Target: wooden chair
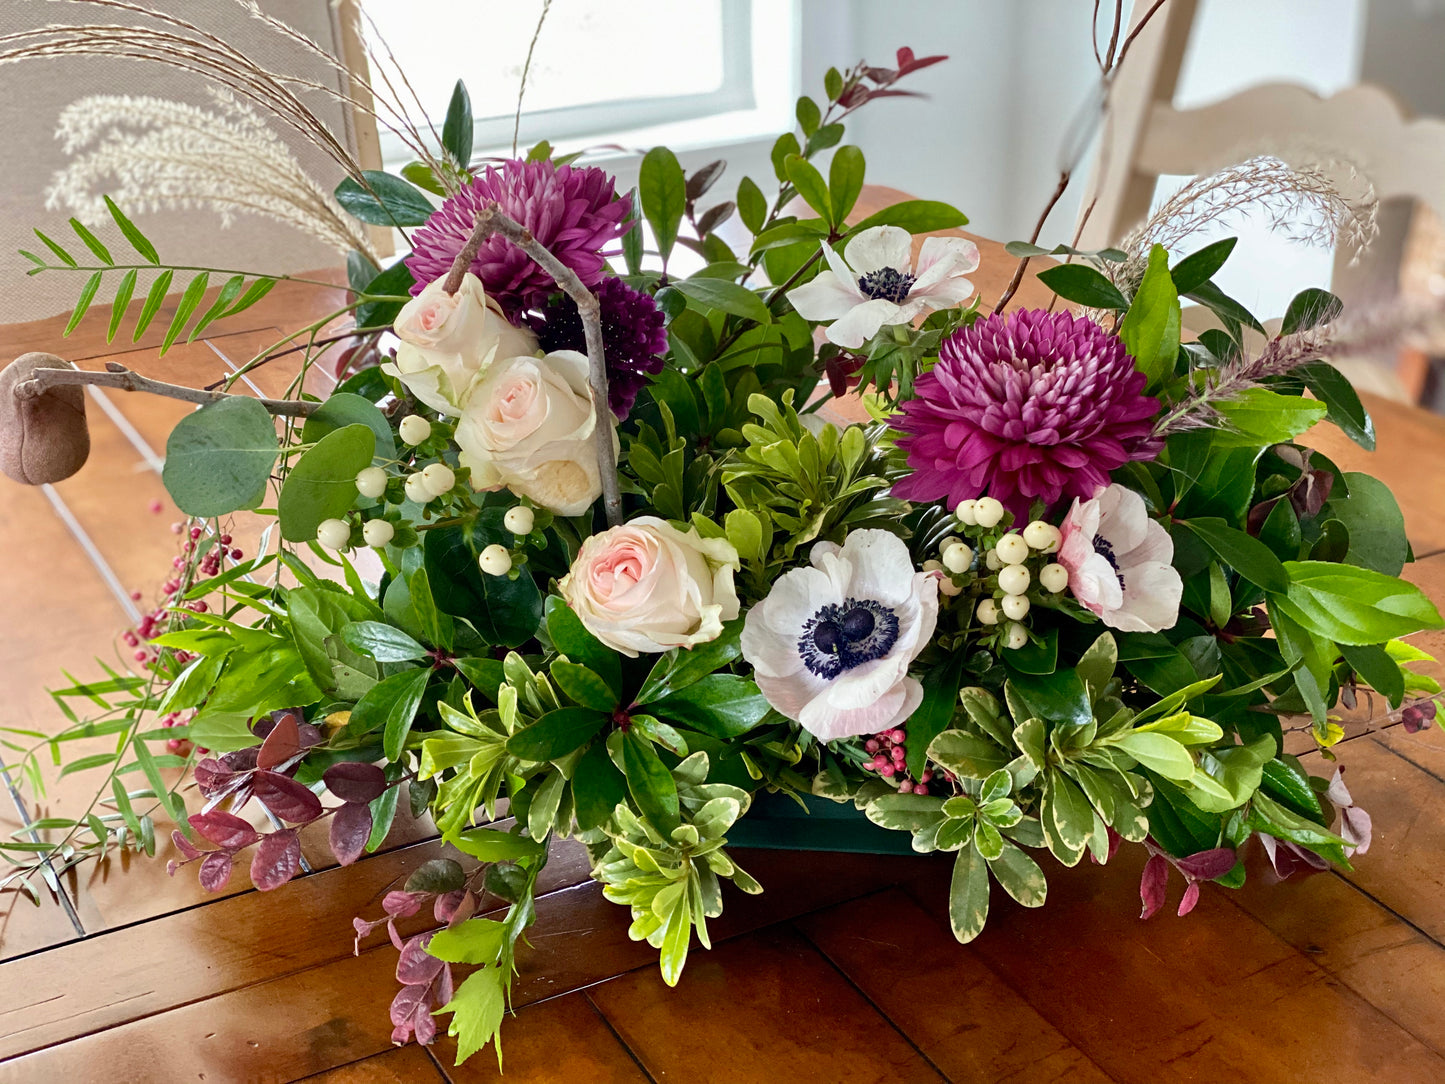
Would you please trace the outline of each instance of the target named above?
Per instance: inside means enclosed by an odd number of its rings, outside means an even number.
[[[1214,104],[1187,110],[1175,108],[1173,99],[1197,8],[1197,0],[1169,0],[1139,35],[1115,79],[1097,163],[1083,202],[1080,247],[1095,248],[1115,243],[1148,215],[1159,176],[1207,174],[1256,154],[1272,153],[1288,161],[1333,160],[1344,167],[1338,180],[1345,191],[1362,182],[1342,174],[1352,165],[1371,186],[1380,202],[1408,200],[1409,204],[1382,207],[1380,236],[1356,266],[1347,253],[1337,253],[1333,289],[1349,302],[1396,294],[1414,210],[1421,203],[1440,219],[1445,219],[1445,120],[1411,117],[1387,90],[1363,83],[1325,98],[1302,86],[1272,83],[1247,89]],[[1398,375],[1367,362],[1350,375],[1376,392],[1413,400],[1429,381],[1415,368],[1440,365],[1417,351],[1402,355]],[[1149,5],[1135,5],[1135,21]]]

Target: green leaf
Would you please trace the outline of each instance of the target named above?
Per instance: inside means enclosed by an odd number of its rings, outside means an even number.
[[[908,720],[905,745],[907,766],[911,776],[917,780],[924,770],[928,747],[937,736],[948,728],[959,705],[959,692],[963,677],[962,655],[953,659],[944,661],[932,669],[923,682],[923,699]]]
[[[1194,774],[1195,768],[1194,762],[1187,748],[1171,737],[1163,733],[1131,731],[1120,735],[1110,743],[1115,747],[1121,749],[1142,765],[1170,779],[1183,781],[1187,780]]]
[[[1289,578],[1282,564],[1269,547],[1258,539],[1228,525],[1223,519],[1208,517],[1179,520],[1222,560],[1244,578],[1267,592],[1284,594],[1289,588]]]
[[[950,925],[957,940],[961,943],[969,943],[982,932],[987,919],[990,887],[987,861],[970,842],[957,852],[950,887],[949,909]]]
[[[112,342],[118,332],[133,294],[137,279],[137,270],[133,268],[126,271],[118,287],[113,301],[110,320],[106,338],[107,343]]]
[[[1212,283],[1205,283],[1187,292],[1181,291],[1190,299],[1198,302],[1208,308],[1228,324],[1243,324],[1263,334],[1265,330],[1256,317],[1238,301],[1227,295]]]
[[[1332,498],[1325,506],[1323,519],[1340,521],[1349,533],[1349,546],[1344,561],[1391,576],[1400,574],[1409,555],[1409,545],[1402,512],[1389,487],[1374,477],[1359,472],[1348,472],[1343,475],[1349,495]],[[1279,502],[1288,508],[1288,500]]]
[[[138,342],[147,329],[163,303],[174,274],[170,269],[165,269],[153,280],[149,288],[133,333],[133,342]]]
[[[807,96],[802,96],[797,99],[795,110],[795,114],[801,129],[805,137],[812,135],[818,129],[821,119],[821,110],[815,101]]]
[[[77,261],[66,250],[37,228],[32,230],[40,240],[67,266],[71,268],[77,268]]]
[[[1217,447],[1236,445],[1260,447],[1289,441],[1311,427],[1327,414],[1328,407],[1320,401],[1281,394],[1257,387],[1252,387],[1229,399],[1219,401],[1216,405],[1225,422],[1225,427],[1209,433]]]
[[[728,674],[710,674],[665,696],[645,703],[651,713],[724,740],[731,740],[749,732],[757,726],[769,712],[769,705],[751,678]]]
[[[63,337],[68,337],[83,318],[95,296],[103,276],[103,272],[96,271],[87,280],[82,289],[72,313],[63,332]]]
[[[960,730],[943,730],[928,744],[927,757],[955,774],[965,778],[982,780],[1007,765],[1012,758],[1010,754],[992,742]]]
[[[372,429],[363,424],[350,424],[326,434],[293,465],[281,488],[277,504],[277,513],[282,536],[286,541],[303,542],[315,539],[319,524],[325,520],[344,517],[358,498],[356,475],[371,464],[376,440]]]
[[[1015,717],[1021,719],[1036,717],[1047,721],[1056,729],[1062,726],[1080,727],[1093,720],[1093,712],[1087,689],[1076,671],[1069,669],[1045,675],[1011,675],[1007,684],[1008,691],[1024,705],[1024,712],[1015,712]]]
[[[255,280],[242,296],[216,318],[226,318],[237,314],[252,306],[268,294],[276,284],[276,279],[263,277]]]
[[[757,185],[750,177],[745,176],[739,183],[736,202],[741,219],[750,232],[755,235],[760,232],[767,217],[768,202]]]
[[[559,689],[580,706],[609,713],[617,708],[617,697],[603,678],[585,666],[560,659],[552,664],[549,673]]]
[[[675,649],[661,656],[655,664],[635,698],[639,704],[648,705],[671,695],[706,676],[726,666],[741,655],[740,640],[743,624],[743,617],[724,624],[722,633],[715,639],[687,650]]]
[[[759,295],[746,287],[723,279],[709,278],[694,278],[685,280],[670,280],[667,287],[680,293],[703,309],[711,309],[743,317],[761,324],[772,323],[772,316],[767,306]]]
[[[367,285],[365,292],[370,295],[397,296],[406,297],[414,283],[414,279],[404,259],[399,259],[382,271]],[[401,301],[369,301],[359,306],[353,313],[357,328],[385,328],[389,329],[405,302]]]
[[[1200,772],[1193,777],[1192,786],[1186,792],[1195,805],[1207,812],[1224,813],[1243,805],[1260,786],[1263,767],[1275,757],[1276,740],[1267,733],[1248,744],[1200,750]],[[1200,787],[1206,777],[1218,785],[1218,789]]]
[[[1327,562],[1291,561],[1284,564],[1291,580],[1285,612],[1307,630],[1338,644],[1357,645],[1377,644],[1425,629],[1441,628],[1444,623],[1432,602],[1417,587],[1405,581],[1364,568]]]
[[[574,662],[586,666],[605,680],[614,695],[621,695],[622,685],[620,659],[618,653],[604,645],[584,627],[575,612],[558,596],[549,596],[546,600],[546,616],[547,634],[556,650]]]
[[[1373,451],[1377,445],[1373,422],[1350,381],[1335,367],[1324,361],[1316,361],[1295,369],[1293,375],[1298,376],[1315,397],[1327,405],[1326,419],[1334,424],[1352,440],[1366,450]]]
[[[821,217],[831,225],[836,225],[836,220],[832,218],[832,208],[826,183],[818,169],[800,155],[790,155],[783,161],[788,180],[797,191],[800,197]]]
[[[76,217],[70,217],[69,223],[76,234],[93,254],[105,264],[109,266],[113,265],[114,261],[109,251],[99,239],[81,222]]]
[[[602,711],[581,707],[565,707],[548,712],[535,722],[519,730],[509,738],[506,744],[507,751],[515,756],[539,763],[557,759],[582,747],[600,732],[608,721],[608,715]]]
[[[844,145],[835,152],[830,165],[828,186],[831,210],[831,222],[843,223],[855,204],[863,186],[866,166],[864,153],[856,146]]]
[[[396,458],[395,436],[386,417],[376,405],[362,396],[349,392],[335,392],[313,413],[307,418],[302,429],[302,442],[315,445],[328,435],[345,427],[358,424],[367,426],[375,436],[372,460],[392,460]]]
[[[180,509],[188,515],[209,518],[259,506],[263,500],[278,450],[273,420],[263,405],[249,397],[235,396],[215,401],[180,419],[168,438],[162,478],[167,490]]]
[[[384,752],[389,760],[395,761],[400,758],[432,673],[428,667],[405,670],[384,678],[364,694],[352,709],[347,726],[348,735],[360,737],[378,730],[382,730]]]
[[[1290,335],[1332,321],[1338,317],[1344,307],[1340,299],[1328,291],[1316,288],[1308,288],[1295,295],[1290,302],[1283,317],[1280,335]]]
[[[961,227],[968,223],[968,217],[950,205],[939,201],[923,200],[906,200],[886,207],[849,228],[850,236],[875,226],[894,225],[916,234]]]
[[[1237,243],[1238,238],[1227,238],[1212,243],[1181,259],[1172,270],[1171,274],[1177,294],[1187,294],[1209,281],[1225,263]]]
[[[676,782],[649,741],[632,731],[623,734],[622,753],[624,773],[633,800],[652,825],[666,837],[680,823],[679,802]]]
[[[401,176],[422,190],[445,199],[448,192],[431,167],[420,161],[412,161],[403,166],[399,171]],[[366,280],[348,277],[353,287],[364,286]],[[373,264],[371,268],[373,275],[377,269]],[[361,255],[353,251],[352,256]]]
[[[1382,645],[1347,646],[1341,647],[1341,653],[1346,661],[1359,677],[1363,678],[1372,688],[1387,698],[1392,708],[1399,708],[1405,693],[1405,673]]]
[[[536,634],[542,615],[542,597],[533,577],[523,568],[515,577],[482,575],[477,563],[479,551],[491,542],[510,543],[510,534],[504,541],[499,524],[495,529],[487,524],[484,513],[470,534],[461,526],[435,528],[426,532],[424,559],[437,605],[443,612],[468,619],[488,644],[496,646],[518,646]]]
[[[575,818],[580,829],[586,831],[602,827],[610,818],[617,805],[626,800],[627,790],[626,779],[612,761],[604,744],[599,742],[589,747],[578,762],[573,775],[573,794],[575,802]]]
[[[1147,391],[1157,388],[1173,374],[1179,351],[1180,329],[1180,309],[1178,293],[1168,267],[1168,254],[1162,245],[1154,244],[1151,251],[1146,272],[1119,329],[1119,334],[1129,353],[1136,361],[1136,368],[1148,375]]]
[[[662,146],[652,148],[644,157],[640,167],[638,189],[644,216],[651,227],[665,265],[676,241],[679,227],[686,208],[686,181],[684,171],[671,150]]]
[[[159,351],[162,355],[166,353],[182,331],[202,299],[209,281],[209,274],[205,271],[194,276],[183,293],[171,322],[165,334]]]
[[[1263,765],[1261,786],[1270,796],[1283,803],[1302,815],[1314,818],[1323,818],[1323,811],[1319,798],[1310,784],[1310,777],[1302,768],[1298,760],[1292,756],[1274,759]]]
[[[452,1012],[452,1019],[448,1027],[448,1034],[457,1040],[457,1066],[497,1037],[506,1008],[506,989],[511,975],[496,966],[477,970],[458,986],[452,999],[437,1012]]]
[[[402,178],[379,170],[364,170],[365,186],[349,175],[340,182],[335,191],[335,197],[342,207],[355,218],[367,224],[403,227],[424,225],[436,208],[423,192]]]
[[[125,214],[119,208],[107,194],[103,199],[113,219],[127,240],[141,257],[153,265],[159,265],[159,256],[153,245]]]
[[[479,827],[466,830],[449,840],[459,850],[483,863],[490,863],[535,858],[541,855],[544,847],[540,842],[514,832]]]
[[[1032,908],[1041,906],[1045,903],[1047,891],[1046,878],[1039,866],[1029,855],[1012,843],[1005,841],[999,856],[989,861],[989,867],[995,879],[1014,900],[1023,906]]]
[[[463,81],[457,79],[445,118],[441,139],[443,147],[449,152],[456,164],[464,169],[468,167],[471,158],[474,133],[472,109],[468,92]]]
[[[351,622],[343,627],[340,634],[343,641],[354,650],[382,662],[397,662],[421,660],[429,657],[429,652],[424,646],[400,629],[380,621],[367,620]]]
[[[145,741],[137,737],[132,742],[132,748],[145,776],[155,796],[160,802],[173,822],[179,826],[187,824],[186,809],[183,800],[173,792],[161,775],[159,766]]]
[[[497,965],[506,939],[506,927],[503,922],[484,918],[473,918],[453,927],[437,931],[426,946],[428,954],[447,962],[477,965]]]
[[[1062,264],[1039,271],[1037,278],[1062,298],[1078,303],[1087,307],[1123,311],[1129,309],[1129,302],[1107,277],[1094,268],[1081,264]]]
[[[193,341],[212,323],[221,316],[239,295],[246,279],[243,275],[233,275],[225,282],[210,306],[192,328],[187,341]]]

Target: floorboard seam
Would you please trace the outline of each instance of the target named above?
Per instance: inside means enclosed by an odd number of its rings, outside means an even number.
[[[41,487],[53,509],[79,545],[132,624],[138,624],[142,617],[140,610],[103,555],[53,485],[47,483]]]
[[[657,1084],[657,1079],[651,1073],[638,1055],[592,998],[587,990],[581,990],[580,994],[585,1001],[597,1015],[609,1032],[627,1054],[647,1080]]]
[[[1404,761],[1438,782],[1445,784],[1445,778],[1389,745],[1381,742],[1375,743],[1384,751],[1399,759]]]
[[[44,861],[43,879],[60,904],[78,937],[85,938],[86,932],[70,897],[55,872],[51,859]],[[29,809],[14,783],[6,767],[0,766],[0,777],[32,842],[41,843],[39,836],[33,827]]]
[[[926,1063],[937,1072],[940,1078],[949,1084],[953,1084],[952,1079],[888,1014],[867,993],[837,961],[799,926],[797,919],[792,919],[790,923],[791,929],[818,953],[827,963],[909,1046],[913,1048]],[[890,889],[880,889],[881,893]]]

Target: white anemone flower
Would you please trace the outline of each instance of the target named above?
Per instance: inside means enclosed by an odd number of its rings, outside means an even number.
[[[1055,560],[1069,572],[1068,586],[1074,597],[1109,627],[1130,632],[1159,632],[1176,624],[1182,593],[1182,579],[1172,565],[1173,543],[1168,531],[1149,516],[1142,496],[1116,483],[1100,490],[1095,498],[1083,502],[1076,498],[1061,528],[1062,541]]]
[[[897,226],[878,226],[861,231],[847,243],[846,260],[825,243],[822,248],[829,267],[787,295],[795,310],[809,321],[834,321],[825,331],[831,343],[855,350],[885,326],[908,323],[923,312],[956,306],[973,293],[973,285],[965,276],[979,267],[979,252],[974,242],[958,237],[927,237],[923,242],[916,268],[911,259],[912,236]]]
[[[748,611],[741,639],[741,649],[765,698],[774,708],[823,741],[875,733],[903,723],[919,706],[924,692],[919,681],[907,675],[908,667],[933,636],[938,612],[938,577],[933,573],[915,571],[906,543],[887,530],[867,529],[851,532],[842,547],[825,541],[815,544],[811,552],[812,567],[792,569],[775,582],[767,597]]]

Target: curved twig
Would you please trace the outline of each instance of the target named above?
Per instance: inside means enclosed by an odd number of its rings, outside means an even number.
[[[37,398],[53,387],[68,385],[89,385],[131,392],[144,392],[203,405],[236,396],[224,392],[203,390],[154,380],[141,375],[117,363],[108,362],[106,371],[51,368],[37,368],[29,379],[14,385],[13,394],[20,399]],[[318,401],[259,398],[258,402],[275,416],[307,417],[323,404]]]

